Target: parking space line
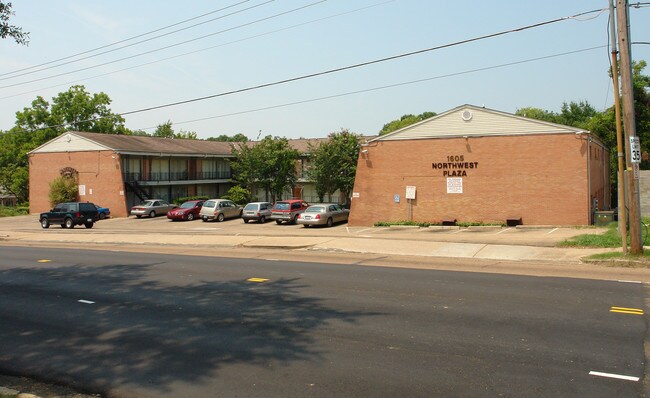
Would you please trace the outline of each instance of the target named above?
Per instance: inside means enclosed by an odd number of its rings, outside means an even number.
[[[558,230],[560,228],[555,228],[553,229],[546,234],[550,234]]]
[[[641,284],[644,282],[640,281],[624,280],[618,280],[619,283],[630,283]]]
[[[513,228],[505,228],[507,229],[502,229],[502,230],[496,233],[496,234],[500,234]]]
[[[641,379],[638,377],[622,375],[607,373],[600,372],[594,371],[590,371],[589,374],[590,375],[602,377],[619,379],[624,380],[633,381],[637,382]]]

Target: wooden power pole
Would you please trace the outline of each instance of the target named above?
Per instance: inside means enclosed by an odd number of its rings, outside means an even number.
[[[628,0],[617,0],[616,7],[616,14],[620,62],[620,67],[623,113],[623,122],[625,134],[627,177],[627,187],[629,207],[630,241],[630,253],[635,254],[643,254],[643,249],[641,234],[641,225],[638,178],[638,170],[640,159],[640,150],[638,146],[638,139],[636,135],[632,76],[628,19]]]
[[[618,198],[617,202],[618,214],[618,222],[623,254],[627,254],[628,249],[627,244],[627,215],[625,197],[625,166],[624,147],[620,107],[620,98],[618,66],[618,54],[616,40],[616,29],[614,0],[610,0],[610,23],[611,49],[612,74],[614,98],[616,129],[617,145],[617,166],[618,164],[617,176],[618,186],[617,184]]]

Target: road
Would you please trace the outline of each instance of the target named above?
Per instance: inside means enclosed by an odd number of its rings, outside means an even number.
[[[636,377],[644,376],[644,341],[646,330],[644,315],[609,311],[614,307],[644,309],[644,285],[635,283],[544,277],[534,277],[346,265],[136,253],[3,247],[0,265],[0,370],[50,378],[114,396],[254,396],[275,397],[298,396],[531,396],[633,397],[640,393],[643,382],[596,376],[590,372]]]

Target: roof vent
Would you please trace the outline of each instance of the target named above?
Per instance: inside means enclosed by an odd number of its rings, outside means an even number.
[[[465,121],[469,121],[471,120],[473,116],[472,112],[468,110],[464,110],[462,113],[462,119]]]

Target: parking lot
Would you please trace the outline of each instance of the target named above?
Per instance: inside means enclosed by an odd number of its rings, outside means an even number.
[[[36,215],[29,216],[0,218],[0,233],[19,232],[36,232],[53,235],[68,234],[125,234],[137,236],[174,235],[193,236],[216,235],[239,236],[284,237],[288,239],[292,237],[344,237],[373,238],[401,240],[411,240],[437,242],[482,243],[504,245],[522,245],[550,247],[573,236],[588,233],[600,233],[604,230],[599,228],[547,227],[521,226],[517,228],[499,227],[442,228],[438,227],[421,228],[413,227],[350,227],[346,223],[336,224],[332,227],[317,227],[305,228],[301,225],[277,224],[273,221],[262,224],[255,222],[244,223],[242,219],[231,219],[220,222],[204,222],[200,220],[186,221],[172,221],[163,216],[152,218],[145,217],[138,219],[134,217],[108,219],[97,222],[92,229],[77,227],[73,229],[64,229],[54,225],[46,230],[41,229]]]

